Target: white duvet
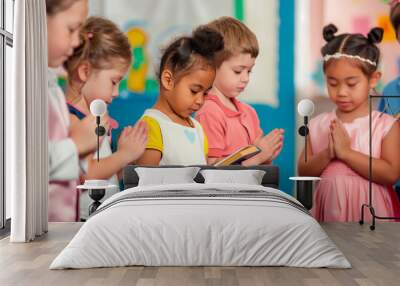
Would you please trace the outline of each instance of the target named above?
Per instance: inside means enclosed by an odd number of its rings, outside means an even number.
[[[193,184],[136,187],[126,190],[111,197],[102,204],[97,213],[86,222],[72,240],[51,264],[50,269],[108,267],[135,265],[158,266],[279,266],[351,268],[350,264],[341,252],[330,239],[317,222],[305,210],[298,206],[298,202],[287,194],[275,189],[252,185],[212,184]],[[162,194],[177,190],[173,197],[153,197],[156,193]],[[201,196],[191,196],[190,193],[204,194]],[[220,197],[223,192],[228,195]],[[152,196],[146,197],[150,192]]]

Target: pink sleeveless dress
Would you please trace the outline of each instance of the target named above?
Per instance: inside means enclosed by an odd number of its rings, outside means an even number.
[[[79,193],[76,188],[79,182],[78,178],[75,180],[54,180],[49,182],[48,209],[48,217],[50,222],[66,222],[77,221],[79,217],[78,209],[79,211]],[[49,72],[49,90],[48,113],[48,131],[49,141],[55,142],[68,139],[69,129],[70,125],[69,114],[64,94],[57,84],[55,76],[52,72]],[[79,168],[78,164],[75,168]]]
[[[360,220],[360,212],[362,204],[369,203],[369,183],[368,178],[364,178],[340,160],[333,160],[327,166],[321,175],[322,180],[317,185],[314,194],[314,203],[311,212],[318,221],[337,222],[352,222]],[[329,127],[330,123],[333,119],[337,119],[335,110],[328,113],[324,113],[314,118],[310,122],[310,138],[313,154],[317,154],[327,148],[329,143]],[[398,200],[391,186],[385,186],[373,183],[372,188],[372,202],[377,216],[392,216],[397,215],[397,210],[399,206]],[[369,155],[369,116],[356,118],[353,122],[343,124],[350,137],[352,149],[367,155]],[[381,144],[385,136],[396,122],[392,116],[375,111],[372,112],[372,154],[373,158],[380,158],[381,154]],[[365,220],[370,222],[371,216],[368,209],[365,209]]]

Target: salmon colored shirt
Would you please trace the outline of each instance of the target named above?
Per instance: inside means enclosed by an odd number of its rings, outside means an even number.
[[[208,139],[208,146],[209,148],[208,157],[217,158],[225,157],[233,153],[239,149],[250,144],[254,144],[255,140],[263,134],[256,111],[250,106],[232,97],[232,101],[238,111],[234,111],[225,106],[216,95],[208,94],[205,99],[205,102],[203,106],[196,114],[195,118],[199,121],[203,128]]]

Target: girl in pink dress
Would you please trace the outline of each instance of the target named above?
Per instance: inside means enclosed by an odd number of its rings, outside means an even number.
[[[314,193],[314,204],[311,212],[318,221],[330,221],[351,222],[360,220],[360,211],[362,204],[368,203],[369,185],[369,110],[368,97],[370,90],[376,86],[381,74],[377,69],[379,62],[380,52],[376,44],[382,40],[383,30],[379,28],[372,29],[366,37],[360,34],[341,34],[336,36],[337,28],[331,24],[324,28],[323,35],[327,43],[321,50],[324,62],[324,70],[330,99],[336,104],[337,108],[330,112],[321,114],[311,120],[309,142],[307,151],[310,156],[308,162],[304,163],[304,149],[300,156],[298,164],[299,176],[318,176],[322,179],[318,184]],[[393,191],[392,186],[400,176],[400,129],[399,124],[392,116],[376,111],[372,111],[372,139],[373,173],[372,199],[376,214],[380,216],[398,216],[399,202]],[[365,219],[370,221],[371,217],[367,210]]]

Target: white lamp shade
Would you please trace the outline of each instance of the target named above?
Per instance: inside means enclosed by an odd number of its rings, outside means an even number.
[[[307,116],[311,116],[314,112],[314,103],[309,99],[303,99],[298,103],[297,108],[299,114],[304,117]]]
[[[106,113],[107,109],[107,107],[104,101],[100,99],[95,99],[97,100],[92,101],[90,105],[90,111],[92,115],[97,116],[101,116]]]

